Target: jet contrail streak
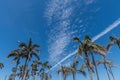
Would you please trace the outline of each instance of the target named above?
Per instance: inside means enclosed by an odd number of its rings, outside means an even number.
[[[103,31],[96,36],[92,38],[92,42],[96,41],[98,39],[103,36],[109,32],[113,29],[117,27],[118,27],[119,24],[120,26],[120,18],[113,23],[113,24],[108,27]]]
[[[114,22],[114,23],[109,26],[99,34],[92,38],[92,42],[93,42],[100,38],[112,30],[120,25],[120,17],[119,19]],[[68,55],[56,64],[48,71],[52,70],[64,61],[77,53],[77,48],[75,51]]]
[[[59,65],[64,61],[73,55],[77,53],[77,50],[75,50],[75,51],[65,57],[55,65],[49,70],[52,70],[53,69]]]

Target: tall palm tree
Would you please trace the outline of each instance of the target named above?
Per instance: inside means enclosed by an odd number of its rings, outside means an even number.
[[[33,56],[36,58],[38,59],[36,60],[40,60],[40,58],[38,54],[39,52],[39,48],[40,46],[36,44],[34,44],[33,45],[32,40],[30,37],[29,42],[28,44],[23,43],[19,43],[19,48],[15,50],[12,51],[8,56],[8,58],[13,57],[14,57],[12,61],[16,61],[16,66],[17,68],[20,62],[21,58],[25,58],[22,60],[25,60],[24,66],[25,64],[24,70],[22,71],[24,71],[23,75],[24,74],[22,78],[22,80],[26,80],[26,78],[28,71],[29,71],[28,66],[30,66],[29,62],[31,61]]]
[[[26,80],[27,71],[28,69],[29,63],[32,58],[32,56],[35,56],[39,61],[40,59],[40,58],[38,54],[39,53],[39,49],[38,49],[40,46],[36,44],[34,44],[33,45],[32,40],[31,37],[28,44],[22,43],[19,44],[19,48],[21,49],[21,53],[24,53],[25,55],[25,60],[26,58],[25,62],[24,75],[22,80]]]
[[[57,71],[58,75],[61,71],[63,78],[63,80],[66,80],[66,78],[69,74],[70,76],[71,70],[71,69],[67,67],[63,66],[61,66],[61,67],[62,68]]]
[[[105,57],[105,55],[108,51],[106,48],[98,44],[92,42],[91,38],[90,38],[87,34],[82,42],[79,38],[75,37],[74,40],[74,41],[79,42],[80,42],[80,44],[78,48],[78,53],[76,55],[76,59],[79,55],[81,58],[84,52],[86,63],[87,63],[88,71],[90,72],[91,69],[93,72],[93,68],[91,68],[90,64],[89,53],[92,57],[92,61],[95,67],[96,75],[97,75],[97,79],[99,80],[99,77],[97,67],[95,61],[94,54],[92,53],[96,53],[104,57]]]

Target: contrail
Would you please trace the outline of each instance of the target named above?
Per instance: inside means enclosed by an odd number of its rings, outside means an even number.
[[[96,36],[92,38],[92,42],[96,41],[98,39],[103,36],[109,32],[113,29],[117,27],[118,27],[118,26],[120,23],[120,18],[113,23],[113,24],[108,27],[103,31]]]
[[[120,17],[119,19],[114,22],[114,23],[109,26],[104,30],[100,33],[94,37],[92,38],[92,42],[93,42],[100,38],[112,30],[120,25]],[[48,71],[52,70],[59,65],[64,61],[77,53],[77,48],[76,50],[68,55],[56,64]]]
[[[75,51],[68,55],[56,64],[49,70],[51,70],[58,66],[59,65],[64,61],[73,55],[74,55],[78,52],[77,51],[76,49]]]

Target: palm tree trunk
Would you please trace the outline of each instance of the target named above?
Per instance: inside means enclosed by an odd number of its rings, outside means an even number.
[[[30,53],[28,53],[28,59],[26,59],[25,66],[25,70],[24,75],[22,80],[26,80],[27,72],[29,62],[30,58]]]
[[[109,67],[111,75],[112,75],[113,79],[114,80],[115,80],[114,74],[113,73],[111,67]]]
[[[23,69],[24,73],[23,71],[24,75],[21,80],[25,80],[25,78],[26,74],[25,76],[26,72],[27,62],[27,58],[25,61],[24,71]]]
[[[75,73],[71,73],[73,74],[73,80],[75,80]]]
[[[66,80],[66,74],[64,77],[64,80]]]
[[[95,60],[93,53],[91,53],[92,57],[93,64],[95,65],[96,74],[97,76],[97,80],[101,80],[99,78],[97,66]]]
[[[93,80],[92,72],[90,68],[90,64],[89,59],[87,52],[85,52],[85,56],[87,60],[86,61],[88,62],[84,62],[87,64],[87,68],[90,76],[90,80]]]
[[[104,62],[104,66],[106,70],[107,74],[109,80],[111,80],[110,77],[108,70],[108,69],[105,63]]]
[[[15,75],[17,72],[18,64],[16,62],[16,68]],[[15,77],[16,79],[16,76]]]
[[[33,76],[33,80],[35,80],[35,76]]]
[[[5,80],[7,80],[7,74],[4,79]]]
[[[93,73],[89,68],[88,71],[90,76],[90,80],[93,80],[92,72]]]

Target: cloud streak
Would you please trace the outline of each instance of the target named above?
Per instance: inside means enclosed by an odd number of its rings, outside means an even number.
[[[69,43],[70,42],[70,38],[71,34],[66,34],[69,33],[73,33],[71,32],[70,32],[69,28],[70,28],[69,26],[71,22],[70,23],[70,19],[69,19],[73,11],[73,7],[71,6],[70,5],[72,0],[60,0],[62,1],[56,0],[52,0],[47,3],[49,3],[45,13],[45,17],[46,16],[48,20],[48,24],[51,25],[53,24],[53,26],[49,26],[53,29],[50,32],[48,38],[49,36],[48,45],[48,51],[50,55],[49,58],[50,62],[54,63],[59,61],[60,57],[61,54],[65,52],[66,47]]]
[[[109,26],[104,30],[100,33],[94,37],[92,39],[93,42],[97,40],[112,30],[120,25],[120,17],[119,19],[114,22],[114,23]],[[59,65],[64,61],[66,60],[77,53],[77,50],[75,50],[75,51],[71,53],[64,58],[52,67],[50,70],[52,70]]]
[[[93,43],[95,41],[109,32],[115,28],[119,26],[117,25],[120,25],[120,18],[113,23],[113,24],[106,28],[106,29],[96,36],[92,38]]]

